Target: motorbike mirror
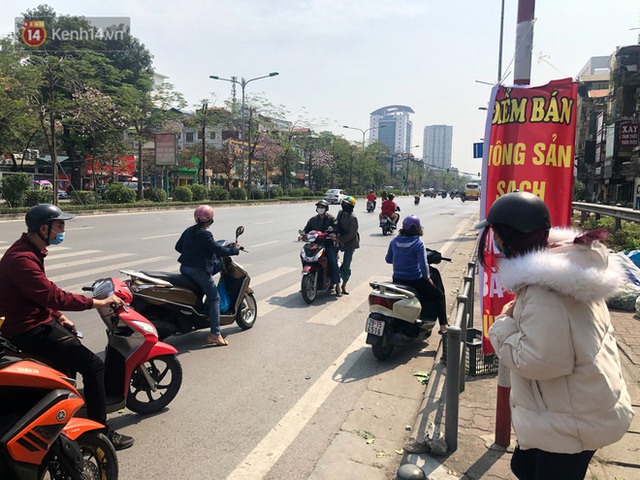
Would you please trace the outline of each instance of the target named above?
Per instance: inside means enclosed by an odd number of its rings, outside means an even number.
[[[235,233],[236,241],[237,242],[238,237],[244,233],[244,227],[242,226],[238,226]]]

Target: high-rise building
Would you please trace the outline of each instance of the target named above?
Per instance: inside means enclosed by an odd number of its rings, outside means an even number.
[[[453,127],[445,125],[432,125],[424,127],[423,148],[423,162],[428,166],[438,168],[447,169],[451,167],[452,143],[452,139]]]
[[[408,118],[411,113],[415,113],[410,107],[399,105],[392,105],[378,109],[370,114],[370,141],[378,141],[390,147],[392,154],[410,154],[412,121]]]

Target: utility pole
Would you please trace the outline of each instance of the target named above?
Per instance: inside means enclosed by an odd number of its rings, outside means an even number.
[[[535,0],[518,0],[518,6],[514,68],[514,85],[529,85],[531,76],[531,65]],[[500,361],[498,372],[496,411],[495,443],[504,447],[508,447],[510,443],[511,431],[511,413],[509,403],[511,385],[509,369]]]
[[[204,102],[202,110],[202,148],[201,169],[201,184],[205,185],[206,176],[205,171],[206,147],[206,119],[208,111],[208,102]]]

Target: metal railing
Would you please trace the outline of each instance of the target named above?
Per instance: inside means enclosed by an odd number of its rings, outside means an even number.
[[[615,228],[616,230],[620,229],[622,220],[631,222],[640,223],[640,210],[636,210],[629,208],[614,206],[577,202],[572,202],[572,209],[581,212],[581,222],[585,222],[590,213],[595,213],[597,221],[602,216],[612,216],[615,220]]]
[[[446,376],[445,393],[446,397],[445,438],[449,451],[457,451],[458,441],[458,427],[459,397],[465,388],[466,342],[467,330],[473,327],[474,321],[474,310],[475,282],[477,267],[477,244],[471,261],[467,265],[467,270],[463,280],[461,292],[457,297],[456,315],[454,323],[448,330],[443,341],[447,343],[443,360],[446,364]]]

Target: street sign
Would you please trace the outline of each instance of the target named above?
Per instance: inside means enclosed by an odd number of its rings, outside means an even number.
[[[473,158],[483,158],[483,142],[478,142],[473,144]]]

